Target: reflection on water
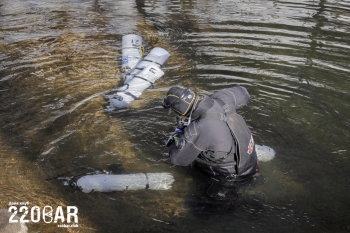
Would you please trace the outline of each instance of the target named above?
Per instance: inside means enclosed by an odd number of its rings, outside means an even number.
[[[15,1],[0,2],[0,154],[2,173],[0,181],[0,208],[8,209],[8,201],[28,201],[33,205],[76,205],[79,209],[79,229],[62,228],[59,232],[134,232],[139,231],[212,232],[218,230],[232,232],[232,228],[242,232],[252,231],[263,232],[290,230],[302,232],[346,232],[350,229],[349,194],[350,181],[346,176],[349,164],[349,102],[350,2],[331,0],[305,0],[294,3],[287,1],[171,1],[167,0],[153,1],[140,0],[134,1]],[[260,163],[260,171],[267,180],[264,184],[242,190],[239,201],[233,204],[217,204],[208,200],[206,193],[208,187],[207,180],[194,168],[173,167],[167,158],[164,142],[173,127],[172,119],[159,104],[170,86],[178,84],[189,86],[196,90],[208,93],[237,84],[245,86],[251,94],[251,102],[240,113],[245,117],[254,134],[258,144],[267,145],[275,149],[277,158],[270,162]],[[129,33],[140,34],[144,39],[146,52],[157,46],[166,49],[172,55],[164,66],[165,75],[128,108],[109,114],[103,112],[104,101],[97,95],[118,85],[120,81],[121,37]],[[161,192],[148,190],[124,192],[85,194],[63,185],[60,176],[76,176],[97,171],[107,171],[114,164],[122,164],[121,173],[169,172],[176,178],[172,190]],[[56,224],[29,224],[31,231],[56,232]]]

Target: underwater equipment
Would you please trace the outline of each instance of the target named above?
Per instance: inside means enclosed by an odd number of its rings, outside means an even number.
[[[170,145],[179,141],[178,136],[181,134],[183,134],[185,129],[188,125],[189,124],[187,119],[182,119],[182,117],[178,115],[177,117],[176,115],[176,124],[175,122],[176,128],[175,133],[172,133],[168,138],[166,142],[166,147],[169,147]],[[263,145],[259,145],[255,144],[255,149],[257,156],[258,161],[261,162],[265,162],[273,160],[276,154],[273,148]],[[182,133],[177,133],[177,129],[181,129]]]
[[[122,41],[122,68],[121,68],[123,80],[123,85],[119,87],[110,90],[102,94],[102,96],[108,103],[107,110],[112,110],[126,107],[130,103],[139,97],[145,89],[149,88],[158,79],[164,75],[164,73],[159,66],[163,65],[170,55],[165,49],[158,47],[153,48],[147,56],[142,59],[143,54],[142,37],[132,34],[129,35],[123,36]]]
[[[110,192],[114,191],[137,190],[145,189],[158,190],[167,190],[171,188],[172,184],[175,180],[173,176],[169,173],[137,173],[133,174],[121,174],[117,175],[107,174],[102,174],[86,175],[79,178],[74,184],[84,193],[97,192]]]
[[[124,73],[128,73],[133,69],[143,56],[142,37],[134,34],[130,34],[122,37],[122,72]]]
[[[155,65],[156,66],[161,67],[170,56],[170,55],[165,49],[158,47],[156,47],[151,50],[147,56],[140,60],[140,62],[131,70],[129,74],[127,74],[124,80],[124,84],[128,84],[134,77],[135,75],[139,74],[142,70],[151,65]]]
[[[188,88],[186,89],[179,87],[175,86],[170,88],[166,96],[163,100],[162,105],[165,108],[170,108],[180,115],[185,116],[192,112],[198,103],[199,97],[197,93],[192,91]],[[190,119],[188,122],[190,123]]]
[[[164,75],[164,72],[157,66],[152,65],[147,67],[138,74],[127,84],[123,86],[123,88],[109,94],[108,93],[104,95],[104,99],[105,98],[109,99],[109,108],[115,109],[116,108],[124,108],[130,103],[136,99],[141,95],[143,91],[152,85],[157,80]]]
[[[175,131],[171,134],[165,144],[167,146],[165,147],[170,147],[171,144],[176,143],[180,143],[180,142],[178,142],[179,135],[182,135],[184,132],[185,127],[189,126],[187,125],[189,124],[187,119],[183,120],[181,116],[179,115],[177,115],[176,118],[176,127]],[[181,143],[185,143],[182,140]]]
[[[274,149],[271,148],[267,146],[263,145],[255,145],[255,149],[257,154],[258,161],[261,162],[265,162],[270,161],[275,158],[275,153]]]
[[[184,121],[180,115],[179,115],[177,116],[176,117],[176,127],[181,130],[185,130],[183,129],[189,125],[188,119],[184,119]]]

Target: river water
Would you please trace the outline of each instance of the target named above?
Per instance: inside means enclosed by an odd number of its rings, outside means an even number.
[[[57,224],[29,223],[29,232],[350,232],[350,179],[348,174],[350,165],[350,95],[350,0],[302,0],[298,1],[250,0],[229,1],[183,0],[128,1],[98,0],[0,0],[0,163],[0,209],[8,209],[11,202],[28,202],[30,206],[51,207],[74,205],[79,209],[79,228],[58,228]],[[273,148],[277,152],[274,160],[260,163],[260,172],[266,179],[265,183],[242,191],[237,201],[226,203],[213,203],[206,196],[207,182],[195,168],[171,166],[164,143],[173,128],[174,116],[169,116],[161,106],[161,99],[172,85],[186,85],[197,91],[208,93],[235,85],[241,85],[247,88],[251,96],[249,105],[240,110],[255,136],[255,143]],[[157,46],[166,49],[172,55],[162,69],[166,74],[126,109],[110,113],[104,111],[105,101],[97,95],[120,84],[121,38],[130,32],[143,37],[146,52]],[[73,176],[104,170],[118,173],[169,172],[176,178],[172,190],[156,191],[149,190],[86,194],[64,185],[60,177]]]

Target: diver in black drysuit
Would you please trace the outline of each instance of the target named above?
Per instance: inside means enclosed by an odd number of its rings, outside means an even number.
[[[187,166],[194,162],[203,171],[210,176],[215,181],[223,187],[231,186],[235,188],[239,184],[251,179],[257,170],[257,157],[253,138],[250,131],[242,117],[236,113],[236,109],[240,108],[248,104],[250,97],[245,87],[237,86],[220,90],[209,96],[193,92],[189,89],[178,87],[171,87],[163,101],[163,107],[170,108],[178,114],[188,118],[187,122],[182,122],[183,127],[178,125],[175,131],[170,137],[167,144],[169,148],[169,156],[172,164],[176,165]],[[217,196],[225,197],[226,193],[218,193],[214,190],[213,196]],[[230,121],[233,127],[229,127],[227,119],[230,115],[234,121]]]

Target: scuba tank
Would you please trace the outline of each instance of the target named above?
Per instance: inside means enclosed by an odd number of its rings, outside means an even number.
[[[136,99],[141,95],[143,91],[149,87],[157,80],[164,75],[164,72],[158,67],[154,65],[151,65],[142,70],[141,73],[137,74],[129,83],[117,89],[117,92],[112,94],[111,96],[106,95],[109,97],[110,108],[123,108]]]
[[[121,67],[122,73],[128,73],[133,69],[143,56],[142,37],[137,35],[131,34],[122,37],[122,69]]]
[[[134,174],[124,174],[116,175],[104,174],[88,175],[80,177],[74,184],[84,193],[89,193],[94,191],[101,192],[109,192],[116,191],[135,190],[147,189],[156,190],[166,190],[170,189],[173,182],[175,181],[173,176],[169,173],[138,173]]]
[[[164,73],[160,68],[170,56],[170,55],[165,49],[158,47],[153,48],[147,56],[142,59],[143,52],[142,41],[142,37],[132,34],[123,36],[122,41],[122,67],[121,69],[124,81],[123,86],[115,88],[107,92],[102,94],[104,99],[109,102],[106,110],[110,110],[124,108],[130,103],[139,97],[145,89],[149,88],[155,81],[164,75]]]
[[[255,145],[255,147],[257,155],[258,161],[265,162],[270,161],[275,158],[275,153],[274,149],[264,145]]]
[[[126,75],[124,82],[124,85],[128,83],[132,80],[134,76],[138,74],[149,65],[155,65],[159,67],[163,65],[165,62],[170,56],[170,55],[165,49],[158,47],[154,47],[150,52],[145,58],[141,59],[139,63],[130,71],[130,74]]]

